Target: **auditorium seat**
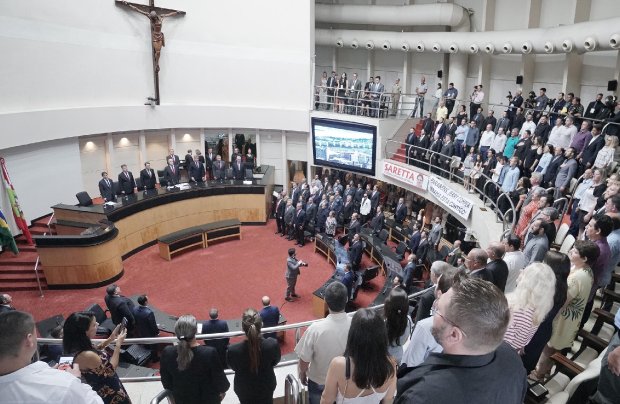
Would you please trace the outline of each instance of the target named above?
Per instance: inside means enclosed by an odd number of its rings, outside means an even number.
[[[403,242],[401,240],[395,249],[395,252],[399,261],[401,261],[403,260],[407,249],[407,245]]]
[[[76,197],[78,201],[78,206],[82,206],[84,207],[93,205],[93,203],[92,199],[86,191],[81,191],[76,194]]]
[[[136,187],[138,190],[142,190],[143,189],[143,185],[141,180],[142,179],[138,178],[136,180],[135,178]]]
[[[549,404],[563,404],[568,402],[573,395],[582,384],[597,378],[600,373],[601,363],[606,350],[604,350],[598,357],[590,362],[585,368],[580,370],[577,364],[570,366],[571,361],[567,359],[560,361],[567,366],[559,365],[563,369],[544,385],[549,392],[546,403]],[[554,361],[558,362],[558,356],[554,356]]]
[[[99,324],[97,328],[97,335],[102,335],[109,336],[115,328],[115,326],[111,319],[107,317],[106,313],[101,306],[95,303],[87,307],[84,311],[90,311],[95,315],[95,319]]]

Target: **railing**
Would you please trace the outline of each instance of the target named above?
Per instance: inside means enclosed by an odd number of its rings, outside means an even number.
[[[402,157],[405,163],[409,163],[413,162],[418,164],[417,168],[426,171],[430,174],[439,174],[450,182],[455,182],[454,177],[460,180],[460,178],[454,174],[455,168],[453,162],[453,157],[416,146],[407,145],[404,143],[392,140],[386,140],[384,149],[384,158],[393,160],[395,156]],[[495,201],[485,192],[488,184],[494,182],[491,178],[479,171],[480,176],[485,180],[482,189],[478,188],[475,180],[471,187],[479,194],[483,196],[483,202],[490,204],[492,208],[501,219],[504,229],[515,227],[516,219],[515,215],[512,215],[512,220],[506,221],[506,214],[510,211],[515,212],[515,206],[513,202],[506,192],[500,194]],[[503,195],[508,200],[510,208],[505,212],[501,212],[498,203]],[[406,151],[411,148],[425,158],[411,157],[406,155]],[[449,170],[446,170],[440,162],[447,162]],[[404,147],[405,153],[400,151]]]
[[[284,404],[302,404],[302,389],[299,381],[293,374],[288,374],[285,379],[284,396]]]
[[[47,222],[47,226],[49,231],[50,236],[52,234],[51,225],[51,223],[55,215],[55,213],[54,211]]]
[[[38,287],[40,293],[40,297],[44,297],[40,280],[38,269],[40,261],[40,256],[37,255],[37,257],[34,268],[34,271]],[[47,234],[46,232],[42,235],[44,236]],[[48,223],[48,228],[49,226],[49,221]]]
[[[175,404],[172,391],[170,390],[164,389],[155,396],[150,402],[150,404],[157,404],[161,403],[164,399],[167,399],[169,404]]]

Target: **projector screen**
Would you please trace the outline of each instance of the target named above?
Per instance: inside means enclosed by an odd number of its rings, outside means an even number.
[[[366,125],[357,123],[317,118],[312,118],[312,134],[314,158],[314,164],[375,176],[376,147],[376,126]]]

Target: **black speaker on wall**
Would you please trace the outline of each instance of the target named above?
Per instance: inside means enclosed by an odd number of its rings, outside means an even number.
[[[442,78],[443,73],[442,70],[438,70],[440,71],[437,71],[437,76],[438,78]]]
[[[607,91],[616,91],[617,89],[618,81],[616,80],[612,80],[608,82]]]
[[[523,76],[519,75],[520,76],[516,76],[516,84],[520,84],[519,85],[523,84]]]

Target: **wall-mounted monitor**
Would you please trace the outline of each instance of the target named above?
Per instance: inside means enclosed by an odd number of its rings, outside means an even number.
[[[314,164],[374,176],[375,171],[377,132],[376,126],[357,123],[319,118],[312,118],[312,133],[314,160]]]

